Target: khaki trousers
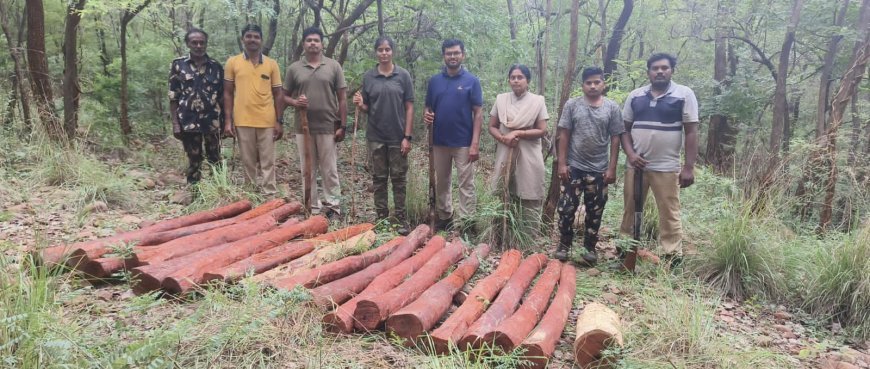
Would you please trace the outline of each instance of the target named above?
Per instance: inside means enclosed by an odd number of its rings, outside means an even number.
[[[334,134],[310,134],[311,144],[310,153],[312,161],[311,213],[320,214],[323,209],[331,210],[340,214],[340,199],[341,193],[337,165],[337,146]],[[305,167],[303,134],[296,134],[296,140],[301,172],[304,176]],[[321,197],[319,193],[319,187],[317,182],[318,174],[322,183],[323,193]],[[303,194],[305,190],[305,182],[303,177]]]
[[[462,217],[470,215],[475,211],[476,203],[474,177],[474,164],[469,161],[469,147],[455,147],[433,146],[433,158],[435,174],[436,208],[438,218],[444,220],[451,218],[453,213],[451,183],[452,169],[454,163],[458,176],[459,198],[458,216]]]
[[[665,254],[682,256],[682,231],[680,215],[679,182],[679,173],[671,172],[660,172],[644,171],[642,187],[644,202],[650,189],[652,190],[659,216],[659,243]],[[624,213],[619,232],[631,236],[634,224],[634,169],[630,167],[626,169],[624,192]]]
[[[245,173],[245,183],[250,184],[254,183],[261,188],[264,194],[272,195],[277,193],[275,170],[275,142],[273,134],[274,128],[265,128],[243,127],[237,126],[236,129],[239,142],[241,157]]]

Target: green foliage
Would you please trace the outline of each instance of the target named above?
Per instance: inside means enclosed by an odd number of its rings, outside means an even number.
[[[808,260],[804,270],[808,276],[804,306],[811,314],[840,322],[853,328],[853,335],[864,340],[870,338],[870,226],[865,225],[861,231],[839,239],[835,238],[817,248],[817,254]]]

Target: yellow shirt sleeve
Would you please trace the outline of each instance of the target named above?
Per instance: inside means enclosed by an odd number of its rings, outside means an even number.
[[[224,79],[228,81],[234,81],[235,77],[234,59],[235,58],[231,57],[227,60],[225,67],[224,75]]]
[[[282,82],[279,67],[276,61],[272,60],[272,64],[270,80],[271,80],[272,87],[278,87],[282,86]]]

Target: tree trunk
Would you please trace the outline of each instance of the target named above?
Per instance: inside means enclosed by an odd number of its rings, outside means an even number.
[[[844,75],[838,91],[832,99],[831,110],[831,124],[828,128],[823,155],[825,156],[824,161],[829,168],[823,172],[828,174],[825,185],[825,196],[821,207],[819,227],[822,232],[827,231],[831,223],[838,171],[836,160],[836,141],[839,128],[842,122],[845,109],[850,100],[857,94],[857,88],[860,84],[870,58],[870,21],[859,25],[863,37],[860,46],[853,55],[850,66]],[[862,6],[867,5],[866,0]]]
[[[816,122],[816,139],[818,140],[825,136],[827,118],[827,114],[829,107],[828,102],[830,87],[832,81],[831,77],[839,44],[843,37],[843,34],[834,34],[829,40],[827,44],[827,49],[823,60],[823,64],[820,75]],[[835,29],[842,27],[845,17],[846,11],[848,10],[851,0],[843,0],[842,6],[838,14],[836,14],[833,23]]]
[[[790,142],[794,134],[794,124],[798,122],[800,110],[800,102],[802,95],[795,90],[792,90],[792,98],[789,102],[789,111],[791,115],[790,119],[786,120],[783,132],[783,142],[782,149],[785,156],[790,152]]]
[[[101,63],[103,75],[108,77],[109,73],[108,68],[111,61],[110,57],[109,57],[105,39],[105,33],[104,29],[102,25],[96,25],[96,31],[98,39],[98,43],[100,52],[99,58]],[[95,20],[98,24],[100,22],[100,18],[97,16],[95,16]]]
[[[626,26],[632,14],[634,5],[634,0],[623,0],[623,8],[617,21],[614,25],[606,50],[603,64],[603,68],[606,79],[608,77],[617,69],[616,59],[619,53],[624,35]]]
[[[263,45],[263,54],[268,55],[272,49],[277,36],[278,28],[278,22],[280,11],[280,0],[273,0],[273,12],[270,16],[269,21],[269,26],[266,39]]]
[[[328,43],[324,50],[324,55],[331,57],[333,56],[337,46],[340,44],[342,35],[364,14],[367,9],[375,0],[362,0],[347,17],[340,21],[335,31],[328,40]]]
[[[574,79],[577,56],[578,42],[579,12],[579,1],[571,1],[572,5],[571,10],[571,24],[567,66],[565,66],[565,76],[562,84],[560,100],[558,107],[558,114],[562,114],[562,109],[570,96],[571,87]],[[551,225],[554,218],[555,210],[559,195],[560,181],[558,177],[558,156],[553,154],[552,168],[549,188],[542,216],[542,222],[546,225]],[[551,146],[551,153],[557,147],[558,135],[553,133],[553,138]]]
[[[30,110],[31,108],[31,97],[28,85],[27,77],[21,52],[20,43],[13,42],[12,34],[8,19],[9,10],[3,2],[0,2],[0,25],[5,37],[14,68],[14,74],[13,85],[17,91],[17,99],[21,102],[22,114],[25,131],[31,124]],[[23,32],[19,32],[19,37],[22,33]]]
[[[778,159],[783,143],[784,130],[788,122],[789,116],[787,100],[787,81],[788,71],[791,49],[794,43],[796,29],[800,19],[800,14],[803,4],[803,0],[794,0],[791,11],[790,19],[780,53],[776,76],[776,84],[774,98],[773,120],[771,134],[769,144],[769,151],[773,157]]]
[[[723,114],[720,107],[718,113],[711,116],[706,149],[706,161],[720,174],[730,173],[732,169],[735,149],[736,130],[730,122],[727,116]],[[730,48],[728,44],[726,20],[728,15],[728,4],[724,4],[726,0],[719,0],[717,7],[717,23],[714,51],[714,66],[713,77],[717,84],[713,91],[716,96],[721,95],[723,87],[727,87],[729,83],[726,77],[729,62],[727,52]]]
[[[542,96],[545,96],[546,90],[546,73],[548,66],[548,59],[551,34],[550,28],[551,26],[551,22],[552,0],[546,0],[545,10],[546,14],[545,19],[545,27],[543,33],[543,46],[540,41],[540,36],[538,39],[536,51],[538,67],[537,70],[538,74],[537,83],[537,93]]]
[[[66,135],[63,131],[63,126],[54,109],[52,88],[46,55],[45,42],[44,9],[42,0],[26,1],[27,23],[27,58],[31,84],[39,117],[46,130],[48,136],[53,142],[67,144]]]
[[[78,0],[77,2],[69,4],[67,10],[64,33],[64,41],[63,45],[64,63],[63,90],[64,122],[63,124],[68,140],[74,139],[78,125],[78,113],[80,105],[80,100],[81,92],[78,79],[78,57],[77,44],[78,26],[81,20],[81,16],[86,0]]]
[[[121,67],[120,98],[120,126],[123,138],[125,143],[129,143],[130,137],[133,132],[133,128],[129,119],[128,82],[128,73],[126,47],[127,41],[127,29],[129,24],[137,14],[139,14],[144,8],[150,4],[152,0],[145,0],[144,2],[132,10],[125,9],[121,18],[120,25],[120,45]]]
[[[510,40],[512,41],[516,40],[517,32],[517,26],[516,22],[514,9],[512,0],[507,0],[507,5],[509,18],[509,22]]]
[[[852,125],[850,135],[849,153],[847,163],[850,167],[854,167],[857,161],[858,155],[860,151],[861,125],[861,120],[857,105],[858,97],[857,93],[852,99],[850,109],[851,107],[851,113]]]

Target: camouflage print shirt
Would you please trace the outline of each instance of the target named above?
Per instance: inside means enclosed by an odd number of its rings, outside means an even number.
[[[207,132],[220,129],[223,115],[223,87],[224,73],[222,65],[206,55],[206,63],[197,67],[189,56],[177,58],[172,61],[169,76],[169,100],[178,102],[177,116],[182,132]]]

